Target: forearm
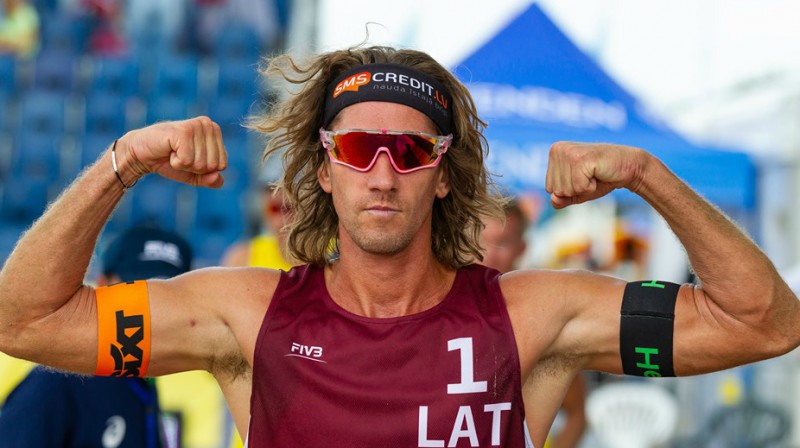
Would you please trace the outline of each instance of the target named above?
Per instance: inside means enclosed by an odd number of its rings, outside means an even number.
[[[109,150],[97,162],[85,170],[61,196],[49,206],[47,210],[21,238],[0,273],[0,325],[11,332],[41,317],[51,314],[67,302],[81,287],[99,234],[123,194],[121,185],[113,172]],[[126,168],[124,160],[118,160],[122,173]]]

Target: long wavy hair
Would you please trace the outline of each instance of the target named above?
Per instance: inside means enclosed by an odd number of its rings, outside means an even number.
[[[283,152],[284,175],[278,185],[284,192],[294,211],[293,217],[288,226],[288,251],[296,261],[321,265],[330,263],[331,249],[338,250],[338,219],[331,196],[322,190],[317,178],[317,172],[327,156],[320,142],[318,131],[322,125],[326,88],[337,76],[355,66],[372,63],[397,63],[412,67],[433,77],[443,83],[453,97],[453,141],[440,168],[447,170],[451,191],[444,199],[436,200],[433,207],[431,248],[437,260],[447,267],[455,269],[482,258],[479,237],[483,227],[482,218],[488,216],[502,218],[504,199],[483,164],[488,152],[488,144],[483,134],[486,124],[478,117],[473,100],[466,87],[447,70],[427,54],[419,51],[378,46],[362,46],[317,55],[307,62],[299,63],[290,55],[281,55],[265,60],[260,72],[267,81],[280,80],[288,87],[287,95],[268,106],[268,112],[250,118],[248,126],[267,136],[264,158]]]

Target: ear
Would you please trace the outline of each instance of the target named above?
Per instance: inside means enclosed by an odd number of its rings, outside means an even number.
[[[330,164],[327,159],[320,166],[317,171],[318,181],[321,187],[325,192],[330,194],[332,190],[332,185],[330,171]]]
[[[436,189],[436,197],[439,199],[444,199],[448,195],[450,191],[449,176],[448,171],[446,165],[442,164],[438,170],[438,177]]]

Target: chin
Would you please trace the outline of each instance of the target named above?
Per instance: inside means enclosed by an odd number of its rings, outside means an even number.
[[[365,252],[375,255],[394,255],[406,249],[410,243],[410,239],[388,236],[384,234],[364,236],[361,238],[354,238],[355,243]]]

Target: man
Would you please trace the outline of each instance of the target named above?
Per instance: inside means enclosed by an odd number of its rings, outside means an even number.
[[[512,200],[504,207],[505,213],[505,221],[495,218],[486,218],[484,222],[485,226],[481,234],[481,241],[484,248],[482,264],[505,273],[517,268],[517,262],[524,253],[527,247],[524,235],[528,225],[528,220],[523,211],[516,200]],[[565,394],[559,415],[561,423],[553,436],[546,439],[545,448],[576,448],[580,442],[587,425],[585,410],[586,387],[584,378],[580,372],[577,373]],[[526,396],[535,394],[538,385],[531,381],[523,384],[523,396],[528,404],[535,406]],[[535,426],[535,420],[531,420],[530,426]],[[536,378],[535,372],[531,377]]]
[[[490,217],[484,218],[484,227],[481,233],[481,243],[483,247],[482,260],[481,264],[505,273],[517,268],[517,262],[527,249],[527,243],[524,237],[529,221],[515,199],[504,206],[505,215],[504,219]]]
[[[37,366],[12,392],[0,412],[0,447],[67,448],[71,447],[100,448],[167,448],[179,446],[178,434],[173,427],[165,427],[160,420],[157,392],[153,384],[142,378],[117,378],[77,376]],[[114,240],[102,257],[102,275],[96,280],[100,286],[144,278],[167,278],[187,272],[190,268],[192,255],[189,243],[177,235],[160,229],[140,227],[128,230]]]
[[[266,151],[287,150],[283,186],[294,212],[287,244],[294,258],[310,264],[285,273],[261,268],[208,268],[177,277],[95,289],[81,283],[98,233],[128,188],[149,172],[195,186],[220,188],[227,159],[219,127],[207,118],[161,123],[123,135],[58,198],[19,242],[0,273],[0,351],[77,372],[153,376],[194,369],[208,369],[220,383],[240,432],[249,439],[250,446],[431,446],[524,446],[523,418],[532,423],[532,441],[540,447],[575,372],[586,369],[644,375],[699,374],[783,354],[800,344],[800,305],[767,258],[733,224],[674,176],[662,163],[641,149],[607,144],[556,143],[552,146],[546,186],[557,209],[593,199],[625,187],[649,201],[673,228],[683,243],[703,286],[680,286],[657,282],[634,284],[585,272],[519,271],[497,276],[470,262],[480,256],[481,217],[503,212],[489,191],[480,121],[466,88],[438,63],[422,52],[369,46],[321,54],[307,64],[293,65],[287,57],[275,59],[266,74],[284,73],[302,87],[252,127],[273,136]],[[521,382],[536,381],[537,390],[523,411]],[[117,318],[138,337],[116,337],[113,321]],[[109,346],[128,350],[123,360],[108,357]]]
[[[2,0],[2,10],[0,14],[0,55],[11,54],[24,59],[31,59],[39,50],[39,16],[34,6],[25,0]]]

